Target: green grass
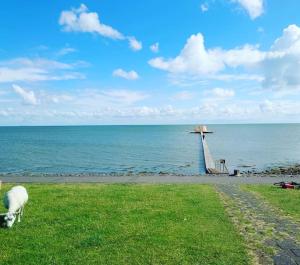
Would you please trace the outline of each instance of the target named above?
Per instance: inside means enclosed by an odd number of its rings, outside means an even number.
[[[223,206],[212,186],[200,185],[113,185],[95,184],[59,185],[32,184],[25,185],[29,193],[29,202],[25,209],[25,213],[23,221],[14,225],[12,229],[0,229],[0,264],[119,264],[209,264],[240,265],[249,263],[241,237],[237,234],[225,213]],[[0,192],[1,197],[11,187],[6,184]],[[5,212],[2,205],[0,212]]]
[[[283,189],[270,185],[247,185],[243,186],[246,190],[255,192],[259,194],[270,203],[276,207],[277,207],[290,216],[298,220],[300,219],[300,190]]]

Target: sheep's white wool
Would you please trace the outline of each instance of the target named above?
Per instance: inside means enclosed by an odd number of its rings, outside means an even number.
[[[7,227],[11,227],[13,224],[15,220],[17,215],[18,215],[18,220],[20,223],[20,216],[24,214],[23,213],[24,207],[28,200],[28,194],[26,189],[22,186],[15,186],[10,190],[6,193],[3,200],[5,208],[9,210],[5,218],[6,219]]]

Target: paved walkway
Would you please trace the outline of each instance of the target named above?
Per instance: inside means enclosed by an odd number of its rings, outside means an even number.
[[[300,223],[296,223],[290,218],[285,217],[279,210],[272,207],[265,201],[255,196],[253,193],[242,190],[236,185],[217,185],[217,189],[223,194],[225,194],[224,201],[225,201],[226,209],[243,236],[245,237],[248,247],[254,254],[260,264],[291,265],[300,265],[300,246],[299,241],[297,244],[297,235],[300,240]]]
[[[35,175],[37,176],[16,175],[10,174],[12,175],[0,175],[0,179],[4,182],[19,183],[191,183],[214,184],[268,184],[281,181],[293,181],[300,182],[300,176],[293,177],[287,176],[263,176],[255,175],[238,177],[234,177],[215,175],[193,176],[185,176],[163,175],[148,175],[150,176],[143,175],[121,176],[111,176],[79,174],[73,175]]]

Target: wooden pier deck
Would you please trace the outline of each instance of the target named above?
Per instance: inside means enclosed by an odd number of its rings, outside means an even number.
[[[216,161],[215,162],[212,156],[208,147],[208,145],[205,138],[205,135],[208,134],[212,133],[212,131],[208,131],[207,126],[203,125],[200,125],[194,129],[195,130],[190,133],[195,133],[200,134],[203,152],[204,160],[204,164],[205,170],[207,174],[229,174],[228,170],[225,164],[225,159],[221,159]]]
[[[217,168],[216,170],[215,162],[211,154],[206,141],[205,138],[205,134],[202,132],[200,132],[201,136],[201,140],[203,149],[204,160],[205,166],[205,170],[207,174],[220,174],[223,172],[220,172]]]

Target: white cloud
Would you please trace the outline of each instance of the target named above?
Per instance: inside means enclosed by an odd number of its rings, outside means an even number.
[[[234,96],[235,94],[234,90],[230,89],[218,88],[214,88],[214,89],[206,91],[206,94],[212,95],[214,97],[221,99],[229,98]]]
[[[139,91],[121,90],[83,90],[78,92],[77,96],[70,98],[70,95],[58,94],[57,96],[62,98],[53,105],[49,99],[54,95],[41,94],[39,91],[38,105],[33,109],[25,105],[16,107],[11,107],[11,102],[8,106],[0,105],[0,124],[7,124],[44,124],[98,124],[113,123],[118,124],[123,123],[127,124],[152,123],[192,123],[196,122],[200,119],[213,122],[223,121],[265,122],[300,121],[300,104],[298,100],[265,100],[260,102],[248,100],[222,101],[222,104],[215,100],[204,98],[199,98],[199,105],[188,107],[178,107],[170,105],[161,106],[161,107],[146,105],[137,106],[132,104],[137,102],[141,102],[148,96]],[[27,93],[31,90],[26,89]]]
[[[264,13],[264,0],[231,0],[232,2],[237,3],[243,8],[244,8],[249,15],[251,19],[254,19],[260,16]]]
[[[259,62],[264,58],[264,53],[259,50],[258,51],[258,46],[255,46],[247,44],[245,46],[239,47],[226,51],[223,50],[220,54],[223,60],[224,64],[230,67],[235,67],[242,66],[249,67],[255,65]]]
[[[194,94],[189,91],[181,91],[177,93],[172,97],[176,100],[180,100],[184,101],[185,100],[189,100],[193,98],[194,96]]]
[[[200,8],[203,13],[208,11],[209,7],[208,3],[204,3],[200,5]]]
[[[262,60],[259,66],[264,75],[263,87],[275,90],[300,89],[300,28],[295,25],[291,25],[284,29],[282,36],[276,40],[272,46],[270,51],[266,53],[264,60]]]
[[[122,69],[117,69],[113,71],[113,76],[118,77],[119,77],[129,80],[135,80],[139,78],[139,74],[138,76],[137,72],[133,71],[134,70],[128,71],[128,72]]]
[[[300,28],[296,25],[294,23],[283,30],[283,32],[282,36],[275,40],[275,41],[271,48],[274,51],[292,51],[299,52],[300,48],[300,42],[299,44],[300,38]]]
[[[68,11],[62,11],[59,19],[59,23],[63,28],[63,30],[68,31],[74,31],[83,32],[96,33],[105,37],[116,39],[124,39],[124,36],[118,31],[110,26],[104,24],[100,22],[98,14],[95,12],[88,12],[88,8],[83,4],[77,9],[72,9]]]
[[[224,67],[223,63],[218,57],[218,52],[213,50],[207,51],[204,46],[204,40],[202,34],[199,34],[191,36],[178,56],[174,58],[169,59],[165,59],[161,57],[154,58],[149,61],[149,64],[154,67],[163,70],[173,73],[182,73],[203,74],[214,73],[219,71]]]
[[[298,101],[272,101],[266,100],[262,102],[242,101],[218,104],[212,101],[199,103],[199,106],[187,108],[178,108],[171,105],[161,106],[163,107],[143,106],[138,107],[127,105],[119,106],[118,101],[116,106],[108,107],[101,107],[83,110],[77,108],[73,110],[67,109],[46,109],[38,105],[39,111],[35,111],[28,109],[22,111],[14,109],[0,109],[0,117],[3,116],[5,121],[14,118],[26,120],[28,124],[38,121],[45,123],[51,121],[57,124],[59,121],[65,123],[73,123],[75,122],[79,124],[92,122],[98,124],[104,121],[111,123],[115,122],[136,123],[147,118],[145,121],[155,121],[161,123],[165,123],[165,121],[171,121],[175,123],[182,122],[195,122],[204,116],[206,121],[244,121],[248,122],[267,121],[274,121],[291,120],[291,116],[299,121],[300,105]]]
[[[31,59],[24,57],[20,57],[22,58],[17,58],[10,60],[6,61],[2,61],[0,62],[0,66],[4,65],[5,66],[14,66],[12,67],[22,66],[30,68],[41,68],[49,70],[54,69],[68,70],[73,68],[74,67],[70,64],[64,63],[54,60],[50,60],[45,58],[39,58]]]
[[[57,53],[58,56],[63,56],[68,54],[73,53],[77,51],[75,48],[67,47],[60,49]]]
[[[150,46],[150,50],[155,53],[158,53],[159,51],[159,43],[157,42],[155,43]]]
[[[192,35],[187,41],[183,49],[177,57],[169,59],[158,57],[150,60],[149,63],[153,67],[173,73],[181,73],[203,75],[210,75],[221,71],[227,66],[233,67],[242,66],[248,66],[257,63],[257,61],[261,60],[261,54],[255,46],[247,45],[226,51],[219,48],[209,49],[205,49],[204,40],[203,34],[199,33],[195,35]]]
[[[28,88],[24,88],[13,83],[12,89],[18,96],[22,98],[24,105],[39,105],[39,108],[49,110],[53,108],[57,108],[61,110],[68,111],[75,109],[79,111],[94,111],[100,108],[110,108],[121,109],[142,101],[149,97],[149,95],[141,91],[130,90],[126,89],[81,89],[65,92],[67,91],[53,91],[38,89],[33,90]],[[3,101],[0,108],[5,106],[10,107],[14,107],[18,102],[8,94],[3,97]],[[9,101],[5,101],[5,99],[9,99]],[[16,109],[20,109],[19,105]]]
[[[137,38],[133,37],[128,37],[130,48],[134,51],[138,51],[142,49],[142,43],[139,41],[135,39]]]
[[[12,60],[4,61],[0,61],[0,83],[14,82],[23,81],[30,82],[52,80],[59,80],[82,79],[86,77],[78,72],[74,71],[74,69],[77,65],[77,63],[73,64],[69,64],[60,62],[55,60],[51,60],[43,58],[30,59],[28,58],[17,58]]]
[[[112,27],[108,25],[104,24],[100,21],[98,13],[94,12],[89,12],[87,6],[82,3],[79,8],[75,9],[67,10],[61,12],[59,20],[59,23],[62,27],[63,31],[72,32],[78,32],[93,33],[98,34],[104,37],[110,38],[116,40],[123,40],[127,39],[129,41],[129,45],[132,50],[137,51],[142,49],[142,43],[134,37],[130,36],[125,36],[120,32]]]
[[[12,87],[15,93],[21,97],[24,103],[24,104],[33,105],[37,105],[38,103],[38,101],[34,92],[35,91],[29,90],[27,90],[17,85],[13,84]]]
[[[258,45],[246,45],[227,50],[216,48],[207,49],[204,44],[204,39],[202,34],[192,35],[187,41],[184,47],[178,56],[168,59],[161,57],[153,58],[148,62],[151,66],[167,72],[180,84],[182,80],[207,80],[211,79],[227,81],[232,80],[249,80],[261,82],[263,88],[274,90],[300,90],[300,28],[296,25],[290,25],[283,30],[282,36],[275,40],[269,50],[265,51],[261,50]]]

